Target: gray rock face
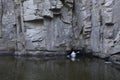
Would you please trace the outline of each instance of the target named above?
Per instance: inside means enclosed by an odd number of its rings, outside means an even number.
[[[66,51],[73,49],[78,50],[83,50],[88,53],[93,53],[93,55],[99,56],[104,58],[120,52],[120,20],[119,16],[120,6],[120,1],[118,0],[0,0],[0,51],[15,51],[15,55],[20,55],[28,53],[36,55],[37,54],[42,54],[41,51],[42,51],[44,55],[44,52],[63,52],[59,54],[61,54]]]

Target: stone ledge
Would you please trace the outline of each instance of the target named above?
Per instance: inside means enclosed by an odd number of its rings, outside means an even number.
[[[26,53],[22,53],[19,51],[0,51],[0,56],[19,56],[32,57],[53,57],[62,56],[66,56],[66,52],[62,52],[58,51],[55,52],[54,50],[54,52],[50,51],[27,51]]]
[[[66,52],[60,51],[62,52],[58,51],[26,51],[26,53],[22,53],[18,51],[16,51],[14,55],[17,56],[33,56],[38,57],[43,56],[41,57],[46,57],[59,56],[65,56],[66,54]]]

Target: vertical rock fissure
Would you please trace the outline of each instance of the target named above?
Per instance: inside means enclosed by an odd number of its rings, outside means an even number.
[[[0,0],[0,38],[2,38],[2,23],[3,11],[3,7],[2,0]]]

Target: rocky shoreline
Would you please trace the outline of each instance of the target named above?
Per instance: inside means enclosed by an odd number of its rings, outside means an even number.
[[[54,57],[61,58],[62,57],[67,58],[67,56],[68,52],[72,52],[70,51],[65,51],[67,52],[63,51],[29,51],[26,53],[22,53],[11,51],[0,51],[0,56],[6,56],[10,57],[8,56],[19,57],[29,57],[44,58],[49,57],[50,58]],[[118,54],[103,58],[104,57],[97,56],[91,53],[87,53],[83,52],[82,53],[78,55],[78,58],[82,57],[86,57],[93,58],[102,59],[108,62],[110,62],[114,64],[115,65],[116,65],[120,66],[120,55]]]

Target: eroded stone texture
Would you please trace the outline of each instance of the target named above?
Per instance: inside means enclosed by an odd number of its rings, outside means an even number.
[[[8,50],[6,51],[16,50],[15,54],[21,55],[22,54],[28,53],[36,55],[37,54],[43,54],[39,51],[48,52],[52,51],[57,52],[64,52],[72,49],[79,50],[83,50],[88,53],[93,53],[93,55],[96,55],[104,58],[120,52],[120,19],[119,15],[120,7],[120,1],[118,0],[0,0],[0,50]]]
[[[16,35],[15,26],[15,18],[14,5],[14,1],[12,0],[0,0],[0,49],[2,54],[2,51],[14,51],[15,50],[16,42],[14,41],[12,40],[15,39]]]
[[[78,47],[78,46],[85,50],[87,52],[91,52],[95,55],[102,57],[106,57],[111,55],[112,54],[119,52],[119,43],[120,42],[115,40],[119,40],[119,25],[118,14],[117,14],[119,10],[118,11],[119,0],[86,0],[76,0],[75,3],[75,16],[78,16],[72,19],[75,19],[76,21],[77,22],[73,21],[73,28],[74,26],[76,27],[72,29],[74,30],[74,35],[77,35],[77,37],[75,36],[74,38],[76,43],[76,39],[78,42],[76,46]],[[78,28],[81,32],[79,32],[77,30]],[[78,8],[79,5],[79,10]],[[116,43],[117,41],[118,43]],[[76,23],[78,24],[75,24]]]
[[[60,50],[64,51],[68,49],[69,51],[70,49],[71,42],[72,36],[72,11],[73,1],[63,1],[63,2],[60,0],[28,0],[23,2],[24,20],[26,30],[25,34],[26,38],[26,48],[28,51],[33,50],[39,51],[40,50],[56,51],[60,51]],[[64,5],[68,5],[69,6],[64,6]],[[62,4],[65,3],[67,4]],[[31,6],[28,6],[29,5]]]

